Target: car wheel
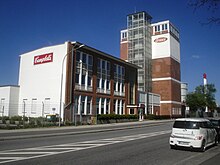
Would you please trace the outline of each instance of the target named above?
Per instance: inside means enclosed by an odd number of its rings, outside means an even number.
[[[174,145],[170,145],[170,149],[175,149],[175,146]]]
[[[206,148],[206,141],[204,140],[203,139],[202,144],[200,150],[201,152],[205,152]]]

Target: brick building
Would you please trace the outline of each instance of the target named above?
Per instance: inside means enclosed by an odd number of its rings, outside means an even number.
[[[154,108],[148,105],[148,112],[161,115],[166,115],[177,116],[181,115],[181,95],[180,54],[179,31],[168,21],[164,21],[152,24],[151,21],[152,17],[148,13],[144,12],[138,12],[127,16],[127,29],[121,30],[120,55],[121,59],[125,60],[138,65],[142,69],[138,69],[138,90],[143,91],[148,93],[151,92],[161,95],[160,105],[160,109],[156,113],[150,110]]]
[[[65,42],[64,44],[56,45],[42,48],[20,55],[20,62],[18,100],[18,115],[30,117],[35,117],[44,116],[48,114],[58,114],[65,120],[77,122],[87,122],[89,121],[98,114],[137,114],[137,108],[126,108],[130,105],[137,107],[138,102],[137,89],[137,66],[88,46],[77,42]]]

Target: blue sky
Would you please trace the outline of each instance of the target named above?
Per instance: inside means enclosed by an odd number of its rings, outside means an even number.
[[[208,25],[204,26],[199,22],[205,22],[210,13],[204,8],[195,12],[187,4],[188,0],[108,0],[0,0],[0,85],[16,85],[18,81],[19,65],[19,55],[39,48],[62,43],[66,41],[78,41],[95,48],[118,57],[120,52],[120,30],[126,28],[126,16],[137,11],[146,11],[153,17],[152,22],[156,22],[165,20],[169,20],[179,29],[180,35],[181,57],[181,80],[188,83],[189,87],[189,91],[193,91],[195,87],[203,83],[203,73],[207,73],[208,83],[214,83],[217,90],[216,99],[220,105],[220,77],[218,72],[220,71],[219,55],[220,41],[220,25]],[[216,13],[219,15],[220,9]]]

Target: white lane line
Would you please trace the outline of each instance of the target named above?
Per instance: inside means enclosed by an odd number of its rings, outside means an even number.
[[[0,160],[12,160],[10,159],[16,160],[20,160],[26,158],[24,157],[0,157]],[[0,163],[1,163],[1,162],[0,161]]]
[[[51,152],[49,153],[42,152],[42,154],[34,156],[26,157],[21,157],[18,159],[9,160],[5,161],[1,161],[0,164],[4,163],[13,162],[17,161],[30,159],[37,158],[54,155],[72,152],[86,149],[93,148],[101,146],[109,145],[117,143],[125,142],[135,140],[156,136],[169,133],[172,131],[168,130],[170,131],[163,131],[150,133],[135,135],[126,136],[122,137],[111,138],[105,139],[96,140],[83,142],[64,144],[60,144],[62,145],[69,146],[71,147],[69,148],[65,148],[64,151]],[[32,152],[33,156],[34,150],[41,150],[54,149],[60,146],[60,145],[50,145],[52,146],[37,147],[33,148],[19,149],[15,150],[11,150],[0,152],[0,154],[2,153],[6,153],[11,154],[11,152],[15,153],[21,153],[21,151],[29,150],[33,150],[33,154]],[[99,144],[99,142],[104,142],[102,141],[106,141],[106,143]],[[76,148],[72,146],[77,146]],[[78,147],[81,146],[83,147]]]
[[[16,155],[14,154],[18,155],[22,155],[25,154],[23,155],[28,154],[32,155],[41,154],[53,154],[57,152],[34,152],[36,151],[30,152],[24,152],[20,151],[22,152],[8,152],[0,153],[0,155],[6,155],[7,154],[12,155]]]
[[[74,150],[76,148],[71,147],[73,148],[58,148],[54,147],[48,148],[43,147],[39,148],[34,149],[36,150]],[[52,153],[54,153],[53,151]],[[58,151],[58,152],[59,152],[60,151]]]

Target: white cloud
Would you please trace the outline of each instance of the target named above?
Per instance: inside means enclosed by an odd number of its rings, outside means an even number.
[[[195,59],[200,59],[200,56],[198,55],[192,55],[192,58]]]

